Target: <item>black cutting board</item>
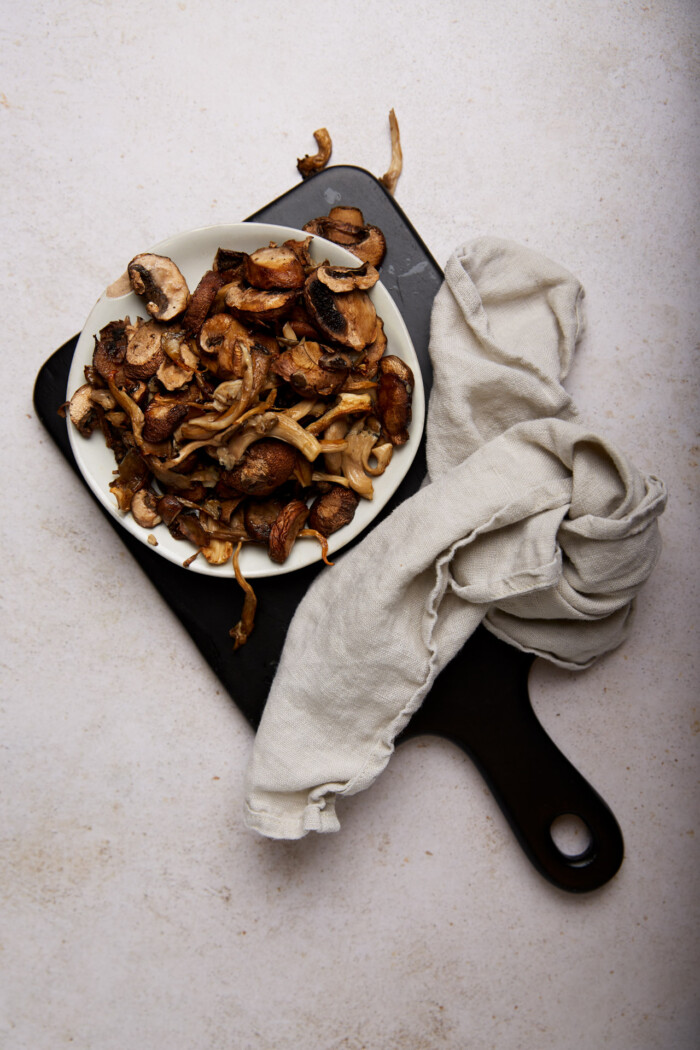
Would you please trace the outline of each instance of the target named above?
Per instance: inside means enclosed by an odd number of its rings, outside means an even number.
[[[433,689],[398,741],[426,733],[446,737],[465,750],[477,764],[527,855],[540,872],[559,888],[577,893],[597,889],[614,876],[623,860],[623,844],[619,826],[607,805],[550,740],[531,709],[527,683],[533,658],[502,642],[480,627],[435,683]],[[276,670],[289,622],[302,597],[322,565],[255,582],[258,605],[255,630],[246,645],[234,653],[228,631],[242,611],[242,592],[229,580],[189,572],[167,561],[128,534],[102,507],[105,517],[186,629],[252,727],[257,726]],[[251,216],[249,220],[301,228],[309,219],[326,214],[336,204],[360,206],[367,221],[383,229],[388,247],[380,276],[403,316],[415,346],[428,397],[432,380],[428,347],[431,305],[444,275],[400,207],[372,175],[357,167],[336,165],[299,184]],[[58,408],[66,399],[68,374],[77,336],[53,353],[39,372],[33,399],[38,415],[71,466],[79,475]],[[554,820],[569,814],[587,825],[588,847],[576,856],[565,855],[556,847],[550,830]],[[397,504],[417,491],[425,474],[424,442],[407,476],[377,520],[382,520]]]

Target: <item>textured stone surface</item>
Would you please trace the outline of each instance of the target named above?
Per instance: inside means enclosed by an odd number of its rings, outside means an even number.
[[[240,1050],[439,1050],[692,1047],[697,1033],[698,456],[698,6],[691,1],[478,0],[414,6],[387,2],[269,2],[10,2],[2,24],[3,365],[8,396],[1,422],[11,470],[3,494],[1,887],[3,906],[1,1043],[8,1050],[236,1047]],[[312,130],[325,124],[334,139],[333,161],[384,172],[389,156],[387,113],[393,105],[400,121],[405,162],[396,197],[442,265],[455,246],[483,232],[515,238],[570,267],[587,288],[588,327],[569,384],[585,417],[669,484],[663,558],[639,605],[635,633],[623,648],[580,677],[539,664],[532,678],[533,701],[547,730],[611,805],[624,831],[627,855],[617,879],[596,894],[576,899],[551,888],[528,864],[473,765],[447,743],[426,739],[403,746],[373,789],[343,805],[341,834],[282,845],[257,839],[241,825],[241,779],[251,742],[248,726],[70,471],[32,413],[33,378],[51,351],[79,329],[96,298],[136,252],[181,229],[243,218],[297,182],[296,158],[313,149]]]

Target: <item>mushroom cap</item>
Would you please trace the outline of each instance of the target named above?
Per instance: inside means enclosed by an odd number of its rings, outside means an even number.
[[[305,277],[304,269],[296,253],[290,246],[271,246],[256,250],[246,258],[244,267],[246,279],[250,285],[260,290],[279,289],[300,289],[304,283]]]
[[[349,523],[353,518],[359,502],[359,498],[353,490],[337,484],[331,487],[328,492],[321,494],[311,506],[308,521],[309,527],[315,529],[323,535],[328,536]]]
[[[304,290],[305,303],[314,323],[329,340],[354,350],[363,350],[374,338],[377,325],[377,316],[375,308],[368,294],[359,290],[341,293],[335,293],[314,274],[311,274],[305,283]]]
[[[187,282],[177,266],[170,258],[150,253],[143,253],[134,257],[128,265],[127,272],[134,291],[147,299],[146,306],[148,313],[157,320],[164,321],[172,320],[186,309],[190,297]]]

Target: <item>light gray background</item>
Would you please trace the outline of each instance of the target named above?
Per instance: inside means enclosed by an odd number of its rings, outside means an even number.
[[[2,1045],[9,1050],[161,1050],[359,1050],[691,1048],[698,1034],[697,662],[698,288],[698,5],[691,0],[628,2],[601,0],[479,0],[425,4],[251,0],[52,2],[5,0],[2,33],[3,390],[2,871]],[[603,890],[580,899],[557,891],[532,870],[471,762],[445,742],[425,739],[402,747],[372,790],[342,805],[340,834],[280,845],[257,838],[241,823],[242,773],[252,744],[249,727],[41,428],[31,405],[32,382],[46,357],[79,329],[97,297],[136,252],[189,227],[240,220],[298,182],[296,158],[314,149],[312,130],[325,124],[334,139],[333,160],[383,173],[389,160],[388,110],[394,106],[400,122],[405,162],[396,197],[441,265],[456,245],[488,232],[524,242],[569,267],[587,287],[588,326],[569,383],[586,419],[669,484],[662,559],[640,602],[634,633],[624,647],[581,676],[538,664],[531,680],[534,703],[547,730],[611,805],[623,828],[628,855],[617,878]]]

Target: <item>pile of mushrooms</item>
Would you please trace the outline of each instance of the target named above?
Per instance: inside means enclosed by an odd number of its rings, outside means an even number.
[[[99,331],[85,381],[68,402],[70,421],[85,438],[99,428],[118,465],[110,489],[120,509],[149,531],[163,522],[173,537],[187,541],[196,549],[182,564],[187,565],[200,555],[214,566],[230,562],[245,594],[242,618],[231,631],[235,648],[245,643],[254,625],[255,593],[241,574],[238,558],[243,543],[263,545],[274,563],[283,564],[298,538],[310,536],[320,543],[327,564],[327,538],[352,520],[360,498],[372,500],[374,479],[386,470],[394,449],[408,441],[413,380],[410,368],[396,356],[386,354],[387,337],[368,292],[377,281],[380,256],[375,249],[355,267],[313,262],[309,253],[310,237],[262,247],[249,254],[221,248],[192,293],[174,261],[151,253],[138,254],[127,266],[131,287],[143,299],[148,318],[115,320]],[[313,221],[314,232],[339,234],[350,249],[378,244],[382,232],[366,225],[358,209],[334,209],[330,216]]]

